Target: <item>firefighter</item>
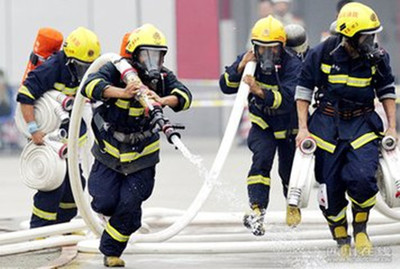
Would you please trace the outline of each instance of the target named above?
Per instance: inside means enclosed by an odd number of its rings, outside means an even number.
[[[345,196],[346,191],[350,200],[353,217],[353,234],[356,252],[361,255],[371,254],[372,246],[366,230],[370,210],[374,206],[378,189],[375,176],[378,164],[379,138],[383,129],[382,121],[374,110],[374,100],[375,96],[382,102],[389,124],[385,134],[396,137],[395,108],[395,94],[394,79],[389,62],[389,54],[377,45],[376,34],[383,29],[375,12],[366,5],[357,2],[353,2],[345,5],[340,11],[337,21],[337,34],[310,50],[305,60],[296,90],[297,107],[299,119],[299,132],[296,139],[297,146],[306,137],[311,136],[316,140],[318,147],[316,153],[315,174],[321,188],[320,207],[327,221],[334,240],[336,240],[341,254],[346,258],[350,253],[350,237],[347,231],[348,223],[346,213],[348,202]],[[312,98],[314,87],[319,87],[316,96],[317,109],[307,121],[308,108]]]
[[[45,133],[39,130],[38,126],[35,120],[34,109],[35,101],[39,99],[46,91],[55,89],[69,96],[75,96],[77,90],[81,80],[86,70],[89,66],[100,54],[100,45],[97,36],[91,31],[83,27],[79,27],[70,33],[63,45],[63,49],[54,54],[42,64],[35,69],[29,72],[18,92],[17,101],[21,103],[21,112],[27,124],[32,141],[37,145],[43,145]],[[70,221],[77,213],[77,208],[74,201],[69,181],[68,173],[61,186],[50,192],[38,191],[34,196],[33,212],[31,217],[30,226],[32,228]],[[86,126],[82,123],[80,140],[83,141],[86,137]],[[61,128],[68,131],[68,123],[61,125]]]
[[[245,65],[250,61],[258,61],[254,76],[246,75],[242,81],[250,86],[250,93],[248,97],[250,116],[252,124],[248,139],[248,145],[253,154],[253,161],[247,179],[247,186],[251,213],[244,216],[244,225],[252,231],[254,235],[259,236],[265,234],[264,217],[269,200],[270,182],[270,174],[276,149],[278,150],[279,160],[279,172],[282,182],[284,195],[286,196],[295,149],[295,136],[297,129],[297,119],[294,100],[295,87],[297,83],[296,77],[300,69],[301,61],[292,53],[288,53],[285,49],[286,35],[282,23],[271,16],[258,20],[252,29],[251,40],[254,48],[242,54],[237,59],[221,76],[219,81],[221,90],[227,94],[237,93]],[[289,207],[287,213],[287,225],[296,226],[300,221],[300,210]]]
[[[164,57],[167,52],[167,43],[163,33],[151,24],[145,24],[131,33],[126,49],[130,56],[129,62],[136,71],[138,76],[136,80],[127,84],[121,79],[121,75],[112,62],[106,64],[97,72],[91,75],[85,83],[82,92],[86,97],[99,101],[104,101],[102,105],[95,110],[92,124],[97,141],[92,150],[95,160],[89,179],[89,191],[93,199],[91,206],[95,211],[110,218],[101,237],[100,250],[104,255],[104,265],[108,267],[122,267],[125,263],[120,257],[126,247],[130,235],[141,227],[142,203],[149,198],[152,192],[155,180],[155,168],[159,160],[159,134],[153,130],[155,121],[152,113],[140,101],[144,94],[152,101],[155,108],[167,106],[176,112],[188,109],[191,104],[191,93],[175,76],[172,71],[163,66]]]

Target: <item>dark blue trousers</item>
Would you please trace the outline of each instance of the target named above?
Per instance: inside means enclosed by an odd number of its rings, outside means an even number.
[[[270,173],[275,155],[276,149],[278,150],[279,164],[278,171],[282,182],[284,195],[286,198],[295,149],[295,144],[294,135],[288,138],[276,139],[273,132],[270,127],[264,130],[258,126],[253,124],[248,137],[248,145],[253,154],[251,169],[250,169],[247,180],[249,201],[251,207],[267,208],[269,200],[270,183]]]
[[[73,196],[70,184],[69,174],[67,169],[67,173],[63,182],[61,186],[56,189],[52,191],[47,192],[39,191],[34,195],[34,200],[33,211],[30,222],[30,227],[33,228],[45,226],[55,224],[68,222],[77,215],[77,208]],[[81,170],[81,178],[82,186],[85,186],[85,180],[83,176]]]
[[[354,206],[360,210],[369,211],[374,203],[367,202],[374,197],[378,190],[375,175],[378,165],[379,149],[378,140],[374,140],[357,149],[353,149],[348,141],[339,141],[333,154],[318,148],[315,154],[316,158],[315,169],[316,180],[322,184],[326,184],[328,206],[327,210],[324,206],[319,206],[330,223],[335,219],[342,221],[344,216],[339,216],[339,214],[343,215],[344,209],[348,203],[345,196],[346,191],[352,201]]]
[[[110,217],[105,229],[102,235],[100,245],[100,251],[107,256],[120,256],[125,248],[131,234],[141,227],[141,221],[142,211],[141,206],[143,202],[150,197],[154,186],[155,176],[155,166],[141,170],[132,174],[124,175],[113,170],[96,160],[95,161],[88,181],[89,192],[93,198],[91,205],[94,211]]]

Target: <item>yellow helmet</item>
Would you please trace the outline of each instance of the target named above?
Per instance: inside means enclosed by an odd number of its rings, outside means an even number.
[[[164,35],[161,31],[151,24],[144,24],[144,25],[132,32],[132,34],[130,35],[128,43],[126,47],[126,51],[132,55],[138,48],[145,46],[146,47],[151,47],[159,49],[166,52],[168,48],[166,39]]]
[[[383,29],[377,15],[371,8],[363,4],[356,2],[352,2],[343,6],[338,15],[336,30],[339,33],[347,37],[352,37],[358,33],[363,33],[370,34],[379,32]]]
[[[279,42],[284,46],[286,42],[286,35],[283,24],[278,20],[273,17],[274,16],[269,15],[268,17],[258,20],[255,24],[252,29],[251,36],[251,40],[252,44],[256,45],[266,45],[266,44]]]
[[[101,50],[100,44],[98,39],[96,35],[91,31],[83,27],[79,27],[71,32],[67,38],[63,46],[63,49],[67,57],[70,58],[75,59],[82,62],[89,63],[93,62],[93,61],[100,56]]]

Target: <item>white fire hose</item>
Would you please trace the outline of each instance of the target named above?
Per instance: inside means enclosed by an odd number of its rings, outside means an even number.
[[[40,98],[36,101],[34,107],[35,121],[37,122],[39,130],[45,133],[50,133],[58,129],[61,123],[66,123],[69,121],[69,117],[68,113],[64,109],[61,103],[64,102],[67,107],[71,105],[71,98],[64,95],[62,93],[55,90],[52,90],[47,92]],[[30,138],[31,136],[28,131],[27,124],[24,119],[21,110],[21,106],[18,102],[15,114],[15,122],[18,129],[25,137]]]
[[[176,222],[165,230],[153,234],[137,235],[130,237],[135,241],[158,242],[166,240],[178,233],[194,218],[208,197],[217,179],[231,147],[237,129],[248,93],[249,88],[247,84],[241,83],[224,137],[209,175],[195,199],[182,217]],[[84,97],[80,93],[88,74],[95,72],[106,63],[110,61],[114,61],[119,56],[115,54],[105,54],[97,59],[90,67],[86,73],[78,90],[75,100],[71,118],[69,135],[70,141],[68,156],[69,172],[73,194],[81,215],[92,231],[99,236],[103,231],[103,224],[98,217],[94,215],[87,200],[83,194],[83,190],[80,181],[78,163],[78,146],[77,141],[80,121],[84,102]],[[244,74],[254,74],[256,63],[251,61],[246,66]]]
[[[161,244],[143,243],[137,243],[128,247],[125,253],[238,253],[301,249],[312,249],[330,247],[334,247],[335,243],[330,237],[329,232],[320,230],[315,232],[297,230],[288,233],[288,229],[283,231],[270,234],[273,241],[265,242],[242,242],[246,240],[254,240],[254,237],[247,234],[212,235],[178,235],[170,240],[176,243],[165,242]],[[184,211],[163,209],[159,210],[145,210],[143,218],[145,223],[164,224],[174,223],[170,227],[160,232],[143,235],[133,235],[133,241],[150,242],[158,242],[166,240],[177,234],[191,222],[198,212],[211,191],[227,157],[240,119],[248,89],[241,86],[235,101],[235,105],[232,111],[224,137],[209,175],[202,188],[188,210]],[[82,189],[78,164],[78,134],[84,104],[84,100],[79,88],[72,113],[70,126],[69,161],[71,184],[76,203],[85,222],[95,234],[100,235],[103,230],[103,225],[99,218],[95,216]],[[400,240],[400,224],[393,223],[387,224],[370,226],[371,238],[375,246],[384,245],[399,244]],[[241,226],[240,220],[235,222],[237,216],[230,218],[232,214],[226,213],[217,213],[224,218],[217,221],[215,215],[200,213],[201,221],[196,218],[193,224],[222,225],[229,223],[240,224],[241,232],[244,230]],[[83,80],[85,81],[88,73],[94,72],[114,58],[116,54],[106,54],[99,58],[88,71]],[[79,251],[97,252],[98,240],[93,241],[80,241],[79,246]],[[311,220],[320,223],[322,219],[320,215],[316,220],[317,212],[305,211],[303,215],[303,223],[307,223]],[[273,214],[268,219],[273,223],[284,218],[284,212],[266,212]],[[390,220],[372,216],[369,224],[390,222]],[[391,209],[386,206],[382,210],[385,215],[393,219],[395,215]],[[30,249],[41,249],[46,243],[44,239],[42,244],[38,243]],[[382,205],[378,198],[377,209]],[[0,234],[0,245],[2,244]],[[57,244],[55,240],[52,244]]]
[[[21,154],[19,166],[22,180],[25,185],[33,189],[43,191],[51,191],[59,187],[64,180],[66,173],[66,163],[65,159],[67,152],[67,145],[53,139],[60,139],[65,138],[66,132],[58,131],[55,133],[51,133],[44,138],[44,145],[35,145],[32,140],[25,146]]]
[[[75,202],[79,210],[80,214],[90,230],[97,236],[100,236],[104,228],[104,225],[100,219],[91,209],[87,198],[84,194],[84,191],[81,182],[79,163],[79,147],[78,143],[79,137],[79,132],[83,111],[84,113],[85,100],[84,96],[80,93],[84,83],[87,79],[88,75],[99,70],[102,66],[111,61],[116,59],[118,55],[114,53],[108,53],[101,56],[93,62],[85,74],[79,87],[76,94],[71,116],[69,128],[69,139],[68,162],[69,175],[71,187]]]
[[[317,147],[315,140],[311,137],[308,137],[302,141],[298,149],[296,149],[290,178],[288,190],[287,201],[288,205],[295,207],[302,208],[306,208],[308,204],[311,188],[314,171],[314,153]]]
[[[166,242],[161,244],[157,243],[140,243],[128,246],[124,253],[125,254],[196,254],[201,254],[234,253],[258,253],[288,251],[298,251],[301,256],[301,251],[312,250],[314,251],[328,248],[332,249],[336,249],[336,243],[334,240],[326,238],[317,240],[313,239],[309,240],[294,240],[292,238],[288,240],[264,241],[240,242],[235,241],[225,242],[208,242],[178,243],[179,242],[170,243]],[[400,235],[397,234],[398,228],[393,234],[372,236],[371,239],[373,242],[374,246],[380,246],[397,245],[400,241]],[[98,246],[98,240],[87,240],[78,242],[78,248],[80,252],[99,253]]]
[[[65,159],[67,152],[66,138],[67,134],[65,130],[58,129],[61,123],[65,123],[69,121],[69,116],[65,109],[71,106],[72,98],[67,96],[62,93],[55,90],[52,90],[47,92],[40,98],[35,103],[34,107],[35,119],[40,130],[47,134],[44,138],[44,145],[39,146],[30,141],[24,148],[20,157],[20,173],[24,184],[33,189],[44,191],[50,191],[59,187],[62,183],[65,177],[66,171],[66,164]],[[29,138],[31,137],[27,129],[27,125],[23,117],[20,104],[18,104],[15,117],[16,124],[19,131]]]
[[[381,156],[379,160],[379,166],[377,176],[377,180],[380,191],[377,196],[377,202],[375,208],[382,214],[391,219],[399,221],[400,219],[400,212],[398,209],[400,206],[400,151],[397,146],[396,139],[390,136],[387,136],[382,139],[381,146]]]

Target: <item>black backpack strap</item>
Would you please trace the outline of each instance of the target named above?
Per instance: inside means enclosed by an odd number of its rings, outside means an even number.
[[[103,103],[103,104],[96,108],[93,112],[93,117],[91,123],[92,130],[94,134],[94,135],[98,141],[98,146],[99,144],[100,151],[104,153],[105,145],[103,141],[104,136],[108,129],[112,128],[114,127],[107,122],[103,119],[105,112],[109,107],[106,103]]]
[[[338,48],[338,45],[340,41],[340,36],[336,35],[332,35],[323,42],[322,55],[320,64],[322,65],[322,63],[329,65],[332,65],[333,63],[332,53]],[[328,80],[327,76],[329,76],[325,73],[323,73],[323,75],[320,79],[317,86],[318,90],[315,92],[314,96],[316,103],[315,102],[314,107],[318,106],[320,100],[326,92],[325,93],[326,88],[326,84]]]

